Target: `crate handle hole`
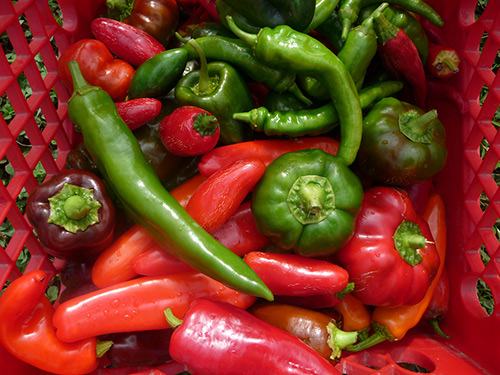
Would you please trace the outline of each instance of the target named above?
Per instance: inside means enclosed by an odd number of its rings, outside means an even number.
[[[412,372],[419,373],[432,373],[436,367],[433,361],[426,355],[421,352],[407,348],[398,348],[391,352],[390,355],[394,362],[400,367]]]

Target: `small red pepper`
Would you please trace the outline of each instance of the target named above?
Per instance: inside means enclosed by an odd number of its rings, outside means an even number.
[[[139,98],[116,103],[117,111],[120,116],[131,130],[134,130],[146,124],[156,118],[160,114],[162,107],[161,101],[153,98]]]
[[[96,18],[91,23],[91,30],[93,34],[99,41],[103,42],[110,51],[119,58],[127,62],[136,67],[140,66],[144,61],[165,50],[164,46],[160,43],[148,33],[134,26],[113,19],[105,18]]]
[[[92,39],[83,39],[68,47],[62,54],[58,61],[58,73],[63,83],[73,90],[73,83],[67,62],[73,61],[77,61],[85,79],[91,85],[100,87],[110,95],[113,101],[117,102],[125,100],[131,79],[135,71],[132,65],[120,59],[116,59],[102,42]]]
[[[448,78],[459,73],[461,60],[456,50],[452,48],[432,43],[429,43],[429,54],[426,66],[427,71],[433,76],[439,78]]]
[[[178,320],[173,312],[167,309],[165,314],[171,325],[176,327],[170,341],[170,354],[174,360],[185,364],[195,372],[201,374],[222,375],[239,374],[243,375],[284,374],[338,375],[340,374],[331,363],[295,336],[259,319],[243,309],[218,301],[214,301],[204,298],[199,298],[193,302],[183,321]]]
[[[433,328],[437,334],[445,338],[449,338],[450,336],[443,332],[438,322],[445,317],[449,310],[450,294],[450,284],[448,274],[445,267],[435,287],[434,292],[425,312],[422,319],[428,322]]]
[[[417,215],[406,192],[400,189],[388,187],[373,187],[365,192],[361,209],[357,217],[354,234],[347,244],[335,254],[336,261],[349,272],[350,279],[355,285],[353,295],[365,304],[390,308],[405,305],[413,305],[422,300],[438,270],[440,259],[428,224],[423,218]]]
[[[52,305],[44,294],[49,280],[45,272],[41,270],[36,270],[24,274],[9,285],[5,290],[0,299],[0,342],[13,356],[40,369],[56,374],[74,375],[87,374],[97,368],[97,341],[95,337],[89,336],[83,340],[69,343],[63,342],[57,338],[52,323],[54,310]]]
[[[308,296],[322,294],[336,294],[345,288],[349,281],[349,275],[345,269],[333,263],[323,260],[313,258],[309,258],[294,254],[278,253],[270,253],[254,251],[245,255],[244,260],[251,267],[270,289],[274,295],[299,296]]]
[[[264,163],[258,159],[245,159],[237,161],[221,169],[209,177],[199,186],[190,199],[186,209],[189,214],[209,233],[214,233],[238,208],[248,194],[254,187],[263,175],[266,169]]]
[[[360,339],[367,337],[371,328],[371,310],[363,303],[350,294],[347,294],[339,303],[333,306],[333,310],[341,314],[342,329],[346,331],[357,331],[359,340]]]
[[[207,276],[197,271],[189,271],[164,276],[152,277],[142,277],[126,281],[68,300],[56,308],[52,321],[59,339],[63,341],[70,342],[104,334],[170,328],[163,316],[163,310],[170,307],[178,317],[182,317],[196,298],[205,297],[229,303],[246,309],[255,302],[255,297],[238,292]]]
[[[260,159],[266,166],[282,154],[295,151],[312,148],[318,148],[328,153],[336,155],[339,145],[338,141],[330,137],[305,137],[294,140],[259,140],[243,142],[217,147],[211,151],[203,155],[198,166],[200,173],[205,176],[208,176],[238,160],[253,158]]]

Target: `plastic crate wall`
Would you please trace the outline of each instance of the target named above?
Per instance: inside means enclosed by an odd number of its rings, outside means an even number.
[[[493,230],[500,217],[500,190],[493,177],[500,158],[500,142],[498,128],[492,121],[500,103],[500,81],[492,67],[500,46],[500,0],[490,0],[483,15],[475,21],[476,0],[427,0],[444,18],[445,25],[440,31],[444,40],[462,54],[462,73],[448,82],[456,89],[443,94],[441,90],[429,91],[429,100],[448,130],[449,162],[436,179],[437,188],[445,200],[448,213],[448,242],[447,265],[452,290],[450,312],[442,323],[443,330],[452,336],[449,340],[440,339],[426,327],[414,329],[400,343],[386,343],[365,352],[347,355],[337,367],[345,374],[355,375],[374,374],[415,374],[403,367],[402,363],[416,364],[434,374],[499,374],[497,360],[500,356],[500,345],[496,342],[500,334],[500,313],[498,305],[489,316],[479,303],[476,288],[479,278],[487,284],[495,302],[500,298],[499,242]],[[8,41],[16,52],[16,60],[8,62],[4,48],[0,53],[0,93],[3,107],[8,99],[16,115],[0,119],[0,154],[2,163],[10,163],[16,173],[7,185],[0,185],[0,217],[3,224],[9,221],[15,232],[5,248],[0,248],[0,280],[2,284],[21,275],[15,264],[22,250],[32,254],[26,270],[43,269],[52,274],[56,271],[53,265],[47,258],[21,211],[17,208],[16,200],[23,190],[30,192],[39,184],[33,172],[37,165],[41,165],[49,177],[65,167],[65,156],[77,143],[79,138],[67,116],[66,102],[70,94],[57,78],[56,59],[58,54],[76,40],[89,36],[89,23],[104,0],[90,1],[58,0],[63,16],[63,27],[59,25],[51,14],[47,0],[0,1],[0,30],[7,33]],[[33,93],[26,99],[17,82],[24,74]],[[40,131],[34,115],[40,110],[46,121],[46,127]],[[24,16],[33,36],[26,38],[19,22]],[[24,131],[31,145],[28,149],[18,144],[18,137]],[[48,74],[42,75],[34,60],[42,58]],[[489,94],[481,104],[479,99],[485,86]],[[486,265],[481,256],[482,248],[491,259]],[[490,203],[484,211],[480,202],[485,199]],[[58,102],[51,101],[51,91],[56,93]],[[487,39],[481,52],[479,47],[482,38]],[[52,149],[58,150],[55,159]]]

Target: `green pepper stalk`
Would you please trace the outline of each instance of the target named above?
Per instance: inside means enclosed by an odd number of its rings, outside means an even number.
[[[89,85],[84,79],[76,62],[69,62],[75,89],[69,101],[68,108],[70,119],[81,128],[86,145],[97,160],[99,169],[126,211],[134,221],[144,226],[161,246],[196,269],[238,291],[272,300],[274,296],[250,267],[238,256],[222,245],[203,229],[196,222],[168,192],[162,185],[152,167],[146,160],[136,139],[128,127],[119,116],[114,103],[109,96],[99,88]]]
[[[309,75],[318,80],[327,87],[331,98],[339,114],[340,121],[341,139],[338,154],[349,166],[355,160],[361,140],[363,117],[359,98],[354,81],[345,66],[336,55],[318,40],[306,34],[296,31],[285,25],[278,26],[272,29],[266,27],[261,29],[257,35],[245,32],[237,27],[229,16],[227,21],[234,33],[253,47],[254,55],[263,62],[284,69],[289,69],[301,74]]]

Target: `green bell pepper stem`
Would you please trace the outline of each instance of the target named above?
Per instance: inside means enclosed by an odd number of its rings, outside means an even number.
[[[253,47],[254,56],[264,62],[283,69],[290,69],[300,74],[305,74],[317,79],[328,88],[331,99],[339,113],[341,137],[338,154],[348,166],[353,163],[356,157],[361,141],[363,118],[360,101],[355,84],[349,72],[337,56],[323,44],[314,38],[306,34],[298,32],[285,25],[279,26],[273,29],[263,27],[257,35],[248,33],[238,28],[229,16],[227,21],[232,31],[239,37]]]
[[[135,136],[118,114],[115,104],[106,92],[99,88],[90,85],[84,80],[77,62],[69,62],[74,84],[74,92],[68,103],[68,111],[71,121],[80,127],[87,147],[96,160],[104,179],[113,191],[128,215],[136,222],[146,227],[156,242],[179,258],[201,272],[238,291],[272,300],[273,294],[251,268],[241,258],[218,242],[197,223],[168,192],[162,185],[153,168],[146,159]]]
[[[438,118],[437,110],[433,109],[421,115],[416,112],[408,112],[399,116],[399,127],[401,132],[409,139],[415,142],[430,144],[433,140],[433,133],[431,127],[432,122]]]

